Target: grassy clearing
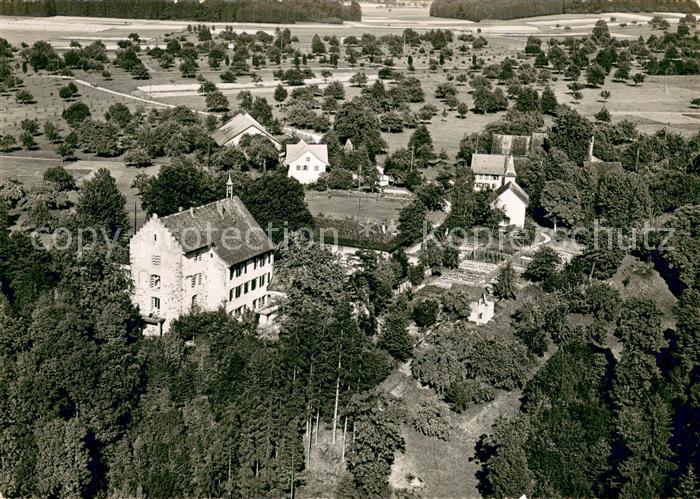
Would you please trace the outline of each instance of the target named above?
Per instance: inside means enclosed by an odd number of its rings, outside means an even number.
[[[389,198],[381,198],[376,194],[372,196],[364,195],[335,195],[331,194],[330,196],[323,192],[307,191],[305,199],[313,216],[323,215],[332,218],[353,218],[360,221],[382,222],[386,218],[388,222],[398,220],[399,211],[411,201],[409,199]]]

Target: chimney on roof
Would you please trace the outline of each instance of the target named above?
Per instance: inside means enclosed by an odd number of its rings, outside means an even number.
[[[178,212],[182,212],[183,211],[183,207],[179,206],[178,208]]]
[[[228,178],[228,179],[226,183],[226,198],[229,199],[233,198],[233,183],[231,177],[229,173]]]
[[[194,218],[195,214],[194,216],[194,207],[190,207],[189,210],[190,215]]]

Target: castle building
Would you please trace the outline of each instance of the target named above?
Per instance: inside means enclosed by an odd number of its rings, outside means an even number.
[[[145,335],[161,335],[169,330],[173,320],[194,310],[212,311],[222,307],[231,314],[240,314],[247,310],[255,311],[268,305],[270,297],[267,289],[273,274],[275,246],[238,197],[233,196],[233,186],[229,176],[227,198],[162,217],[154,214],[130,240],[130,267],[134,288],[132,300],[139,308],[147,324]]]

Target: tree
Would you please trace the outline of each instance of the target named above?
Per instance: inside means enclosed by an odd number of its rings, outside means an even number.
[[[128,152],[125,156],[125,163],[129,165],[133,165],[137,167],[141,167],[148,166],[151,162],[151,157],[145,149],[140,147],[136,147]]]
[[[125,210],[126,198],[119,190],[115,180],[107,169],[101,168],[95,172],[94,177],[86,181],[82,186],[76,208],[76,213],[84,227],[91,227],[97,230],[104,228],[110,238],[126,237],[126,233],[130,227],[128,216]]]
[[[313,227],[314,222],[305,200],[303,186],[296,180],[287,176],[286,172],[281,171],[259,177],[243,186],[240,198],[256,220],[270,235],[274,242],[280,242],[284,237],[285,230],[295,231],[305,227]]]
[[[602,90],[600,93],[601,99],[602,97],[604,104],[610,98],[611,94],[612,93],[608,90]]]
[[[486,464],[486,468],[490,494],[499,497],[513,497],[524,494],[531,495],[533,488],[534,476],[528,465],[528,459],[524,449],[529,433],[529,426],[522,417],[510,420],[498,419],[494,425],[494,431],[492,447],[493,451]]]
[[[56,419],[50,420],[36,429],[36,443],[38,451],[36,470],[39,479],[37,485],[38,492],[43,495],[50,496],[79,496],[84,494],[91,477],[89,466],[89,454],[85,444],[87,432],[77,418],[73,418],[67,421]]]
[[[540,204],[544,210],[546,218],[554,224],[555,232],[558,224],[568,227],[573,227],[583,216],[579,194],[578,190],[573,183],[560,180],[553,180],[546,183],[541,193]]]
[[[635,86],[645,81],[645,75],[642,73],[635,73],[635,74],[631,76]]]
[[[220,112],[229,110],[230,106],[228,99],[222,92],[217,90],[206,95],[205,99],[206,105],[208,111]]]
[[[85,119],[91,115],[89,107],[85,103],[81,102],[75,102],[70,106],[63,111],[62,116],[69,125],[74,128],[78,127]]]
[[[36,142],[32,134],[25,131],[20,136],[20,141],[25,149],[30,150],[36,149],[38,147]]]
[[[555,94],[553,90],[550,86],[546,86],[543,91],[541,96],[540,103],[541,109],[543,113],[552,115],[556,114],[557,107],[559,105]]]
[[[420,252],[419,259],[423,266],[429,268],[434,275],[439,275],[443,262],[443,249],[441,244],[433,238],[424,239]]]
[[[623,303],[616,325],[615,334],[623,343],[626,350],[638,351],[650,354],[658,353],[667,344],[661,324],[661,312],[653,301],[648,299],[630,299]]]
[[[524,87],[518,93],[516,99],[515,107],[518,111],[525,112],[539,112],[541,107],[540,99],[536,89],[529,87]]]
[[[651,497],[661,495],[668,485],[669,475],[676,467],[672,461],[673,455],[669,445],[669,440],[672,434],[671,428],[672,424],[671,417],[667,404],[657,395],[651,398],[645,398],[640,407],[625,407],[621,409],[618,418],[622,422],[621,431],[627,452],[627,457],[620,465],[620,472],[624,482],[621,489],[622,496]]]
[[[25,90],[20,90],[15,94],[15,98],[18,104],[30,104],[34,102],[34,97],[29,91]]]
[[[419,125],[410,137],[408,144],[408,149],[413,153],[415,164],[419,167],[426,168],[435,157],[432,140],[430,133],[425,125]]]
[[[52,143],[57,143],[60,139],[60,135],[56,126],[52,122],[48,121],[44,123],[44,134],[48,140]]]
[[[610,114],[606,107],[602,107],[594,116],[596,120],[601,122],[610,123],[612,119]]]
[[[401,362],[406,362],[412,356],[413,344],[412,340],[408,332],[408,313],[406,303],[400,303],[391,305],[384,319],[383,331],[379,341],[379,346],[397,360]]]
[[[437,321],[439,310],[439,306],[438,301],[426,299],[418,302],[414,305],[413,312],[413,319],[418,327],[428,327],[435,324]]]
[[[120,145],[118,130],[113,124],[94,120],[87,118],[80,124],[79,129],[80,142],[84,150],[91,152],[99,156],[113,157],[121,154],[122,149]]]
[[[108,110],[105,114],[105,119],[109,122],[113,122],[117,124],[120,128],[124,129],[128,125],[131,120],[132,116],[130,110],[125,104],[121,103],[116,103],[111,105]]]
[[[569,159],[580,164],[588,158],[588,145],[593,132],[593,128],[590,122],[574,110],[567,109],[562,112],[558,113],[554,121],[554,126],[549,138],[551,145],[560,149],[565,152]]]
[[[75,147],[71,143],[67,142],[63,142],[56,145],[55,150],[56,155],[63,161],[75,158]]]
[[[468,112],[469,108],[466,102],[459,102],[457,106],[457,111],[460,118],[463,119]]]
[[[491,290],[495,297],[500,300],[515,299],[515,287],[516,275],[510,260],[504,266],[500,268],[497,276]]]
[[[586,80],[589,85],[596,87],[604,84],[606,74],[604,68],[597,63],[593,63],[588,66],[586,73]]]
[[[399,214],[398,229],[401,236],[405,241],[415,241],[421,238],[424,233],[426,221],[426,209],[423,203],[419,200],[415,200],[402,209]]]
[[[67,100],[71,99],[78,94],[78,89],[74,82],[70,82],[68,85],[60,87],[59,91],[59,95],[62,99]]]
[[[355,438],[351,445],[347,459],[347,467],[353,478],[353,483],[361,496],[384,497],[389,493],[388,479],[396,450],[403,449],[404,442],[396,422],[388,408],[390,401],[375,391],[368,394],[357,395],[353,397],[347,409],[347,415],[354,421]]]
[[[525,278],[533,282],[542,282],[552,277],[556,272],[561,260],[558,254],[552,249],[548,247],[542,247],[534,253],[523,274]]]
[[[540,307],[528,300],[513,314],[511,323],[515,332],[515,336],[527,347],[528,351],[540,357],[546,353],[548,346],[547,335],[545,329],[545,317]]]
[[[274,100],[280,104],[281,104],[287,99],[288,93],[284,86],[280,84],[279,83],[275,89],[274,96]]]
[[[20,124],[20,126],[23,131],[32,135],[37,135],[39,130],[39,125],[37,119],[24,119]]]
[[[345,143],[349,138],[355,147],[364,146],[366,149],[370,159],[373,161],[376,155],[381,153],[385,149],[386,145],[381,136],[381,131],[379,125],[379,121],[373,111],[357,98],[343,104],[337,111],[334,124],[334,129],[338,136],[340,143]]]
[[[311,45],[312,52],[315,54],[323,54],[327,51],[325,45],[321,39],[318,34],[314,34]]]
[[[350,81],[351,85],[360,87],[364,87],[367,83],[368,79],[365,73],[361,71],[356,73],[350,78]]]
[[[55,166],[46,170],[43,175],[43,181],[53,183],[59,191],[65,191],[76,190],[77,188],[75,181],[72,175],[61,166]]]
[[[6,135],[0,136],[0,150],[5,152],[10,151],[16,147],[17,141],[13,135]]]
[[[198,64],[194,59],[190,58],[186,58],[180,63],[179,69],[183,78],[195,78],[198,68]]]

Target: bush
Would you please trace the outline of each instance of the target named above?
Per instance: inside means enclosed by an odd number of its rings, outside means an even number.
[[[455,411],[459,413],[467,409],[470,404],[480,404],[492,401],[495,397],[495,389],[482,381],[476,379],[458,382],[455,382],[450,385],[445,393],[445,401],[450,404],[451,408]]]
[[[433,325],[437,320],[439,308],[438,303],[432,300],[424,300],[414,305],[413,312],[413,318],[416,324],[420,327],[427,327]]]
[[[449,413],[443,404],[430,400],[424,400],[420,405],[413,417],[411,423],[415,430],[424,435],[447,441],[449,437],[450,424],[449,419]]]
[[[69,173],[61,166],[55,166],[46,170],[43,175],[43,181],[55,184],[59,191],[75,190],[77,188],[73,176]]]

